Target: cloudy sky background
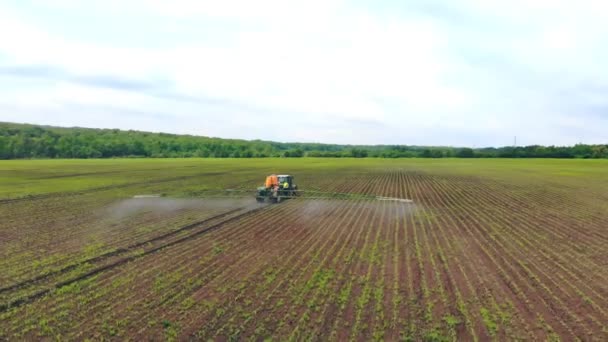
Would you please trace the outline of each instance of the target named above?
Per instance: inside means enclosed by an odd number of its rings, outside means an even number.
[[[75,0],[21,1],[0,1],[0,121],[76,126],[133,129],[234,138],[333,143],[442,145],[482,147],[511,145],[515,135],[520,145],[543,144],[608,143],[608,5],[605,1],[517,0],[496,2],[479,0],[359,1],[322,0],[300,1]]]

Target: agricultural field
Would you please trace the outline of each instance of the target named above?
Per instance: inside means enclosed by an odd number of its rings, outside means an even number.
[[[156,159],[0,161],[0,340],[268,340],[416,340],[439,341],[462,340],[608,340],[608,160],[375,159],[282,159]],[[278,204],[257,204],[252,195],[268,173],[292,173],[300,189],[311,192]],[[378,200],[375,196],[409,199],[413,202]],[[162,194],[162,198],[132,198],[138,194]]]

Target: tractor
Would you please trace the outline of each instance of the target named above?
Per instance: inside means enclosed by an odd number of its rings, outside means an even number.
[[[293,176],[289,175],[277,175],[274,174],[267,176],[264,186],[257,188],[256,199],[259,202],[267,202],[276,203],[280,202],[284,199],[296,197],[297,193],[297,186],[294,182]]]

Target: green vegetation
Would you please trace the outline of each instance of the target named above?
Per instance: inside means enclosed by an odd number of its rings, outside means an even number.
[[[36,340],[40,339],[201,340],[348,340],[475,341],[498,340],[606,340],[607,303],[603,292],[608,276],[600,266],[606,258],[608,160],[530,159],[443,159],[305,158],[187,158],[57,159],[0,161],[0,234],[4,239],[0,254],[0,306],[0,340]],[[255,200],[239,190],[228,198],[205,198],[205,191],[222,189],[253,190],[269,172],[291,173],[303,190],[342,192],[367,195],[366,199],[317,199],[302,197],[240,216],[240,212],[218,217],[234,208],[255,204]],[[413,199],[413,203],[370,200],[374,195]],[[142,201],[131,199],[135,194],[160,194],[167,196]],[[35,298],[9,307],[5,305],[49,289]],[[150,205],[132,205],[150,200]]]
[[[480,310],[481,316],[484,324],[488,330],[493,337],[496,333],[498,329],[498,324],[497,326],[496,320],[492,315],[488,309],[482,307]]]
[[[59,158],[151,157],[156,158],[186,157],[221,158],[307,157],[323,157],[338,158],[343,157],[364,158],[369,157],[392,158],[442,158],[446,157],[459,158],[492,157],[509,158],[608,158],[608,145],[586,145],[580,144],[573,147],[537,146],[490,148],[473,149],[469,148],[390,145],[361,146],[312,143],[284,143],[256,140],[252,141],[134,131],[125,131],[114,129],[67,128],[8,123],[0,123],[0,159]]]

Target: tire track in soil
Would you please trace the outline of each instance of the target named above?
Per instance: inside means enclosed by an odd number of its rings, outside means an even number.
[[[221,240],[214,240],[212,245],[204,246],[198,245],[188,246],[184,249],[178,250],[180,254],[166,254],[151,267],[149,267],[138,276],[146,280],[152,279],[147,275],[161,274],[163,269],[173,260],[183,260],[178,271],[180,271],[192,262],[196,264],[196,260],[200,260],[200,254],[205,255],[212,252],[212,248],[217,243],[225,247],[230,249],[237,246],[237,241],[228,246],[227,241],[240,237],[244,233],[236,226],[228,225],[218,238]],[[208,286],[214,279],[224,273],[228,272],[229,268],[219,268],[219,264],[223,261],[216,258],[212,263],[206,265],[201,269],[196,269],[183,276],[194,274],[205,274],[204,278],[205,282],[201,281],[200,285],[196,285],[192,288],[184,290],[186,295],[204,286]],[[138,309],[149,314],[143,316],[137,315],[138,319],[132,322],[140,321],[153,314],[153,310],[157,309],[159,305],[167,301],[175,301],[175,297],[181,294],[176,293],[162,300],[160,304],[153,301],[148,304],[147,296],[142,296],[137,293],[132,293],[132,296],[126,302],[136,301],[131,310]],[[105,312],[112,314],[118,310],[113,307],[104,307]],[[137,288],[144,288],[152,284],[139,282]],[[251,217],[246,218],[255,221],[260,219],[255,215]],[[247,224],[247,221],[238,221],[239,224]],[[276,206],[272,206],[269,211],[276,208]],[[136,271],[128,269],[127,273]],[[250,240],[246,241],[250,244],[254,243]],[[165,315],[165,310],[163,310],[161,316]],[[106,284],[111,279],[105,279]],[[104,284],[99,284],[99,287],[104,287]],[[213,234],[208,237],[214,239]],[[94,332],[95,327],[91,327],[92,331]],[[268,226],[264,229],[270,229]],[[144,303],[142,308],[141,302]],[[146,322],[143,326],[147,326]]]
[[[116,256],[130,252],[138,248],[157,241],[176,235],[184,231],[190,230],[200,225],[205,224],[213,220],[219,219],[244,209],[244,207],[241,207],[195,222],[155,237],[147,240],[138,242],[91,258],[86,259],[64,267],[58,270],[47,273],[24,281],[1,288],[0,289],[0,294],[22,288],[42,281],[51,277],[66,273],[88,263],[96,263],[111,257]]]
[[[148,215],[150,212],[144,212],[127,221],[111,224],[102,219],[90,228],[84,224],[91,221],[77,222],[76,227],[64,232],[57,232],[57,234],[69,235],[69,240],[78,244],[97,234],[103,234],[103,242],[109,252],[121,245],[127,245],[141,238],[145,239],[155,235],[145,231],[137,234],[137,226],[155,227],[151,230],[170,231],[179,227],[189,221],[182,218],[199,212],[197,210],[179,211],[165,215],[161,218],[157,215]],[[89,259],[82,260],[83,256],[81,247],[70,249],[70,244],[65,244],[66,240],[62,240],[54,244],[46,244],[48,250],[53,251],[67,250],[69,254],[53,263],[45,265],[42,271],[38,270],[29,263],[25,263],[21,260],[17,260],[8,266],[17,265],[24,265],[20,267],[15,267],[11,277],[19,281],[11,285],[6,286],[0,289],[0,294],[6,292],[7,288],[22,287],[23,283],[62,271],[64,267],[72,265],[75,261],[80,260],[85,264]],[[125,235],[126,230],[135,233]],[[215,214],[220,211],[210,211],[210,214]],[[92,237],[90,241],[98,241]],[[72,221],[65,220],[66,224]],[[201,218],[206,219],[211,216]],[[106,230],[109,224],[110,228]],[[170,226],[178,226],[176,228]]]
[[[131,298],[123,298],[121,301],[121,298],[117,298],[115,294],[110,294],[111,298],[109,301],[115,303],[125,302],[129,302],[136,298],[142,298],[143,301],[145,298],[136,293],[132,293]],[[97,305],[90,309],[97,314],[98,312],[96,308],[103,308],[104,310],[108,308],[107,306],[103,305],[104,301],[97,301]],[[116,311],[111,309],[109,311],[105,310],[106,314],[103,316],[107,319],[112,317]],[[108,282],[108,279],[106,279],[105,283],[96,284],[96,287],[104,289]],[[45,307],[49,308],[50,312],[52,312],[57,308],[47,303]],[[155,268],[147,268],[143,273],[149,273]],[[99,324],[96,329],[92,330],[91,333],[99,331]],[[83,321],[89,321],[89,319],[87,315]],[[238,231],[233,231],[232,234],[238,234]],[[106,298],[105,303],[109,302]],[[119,290],[118,293],[123,294]],[[225,237],[223,234],[220,236]],[[92,336],[91,334],[86,336]],[[194,253],[189,253],[190,255]],[[142,272],[138,274],[143,274]],[[113,291],[115,293],[118,291]],[[97,290],[94,291],[97,293]],[[97,322],[100,324],[102,323]]]
[[[278,253],[283,256],[293,250],[286,246],[280,247],[281,241],[297,239],[300,235],[308,236],[309,232],[298,225],[294,225],[291,220],[285,220],[278,224],[268,224],[269,220],[262,219],[246,225],[252,229],[263,229],[261,233],[256,233],[256,238],[247,239],[245,244],[238,244],[239,256],[232,261],[225,261],[230,267],[221,268],[220,272],[213,280],[207,284],[208,289],[197,297],[199,301],[202,298],[212,298],[217,297],[221,298],[219,302],[223,301],[222,309],[227,313],[233,313],[232,307],[241,304],[245,291],[250,289],[246,286],[242,287],[238,284],[250,284],[254,281],[250,279],[253,275],[260,273],[263,268],[273,260],[272,256]],[[225,320],[223,316],[214,318],[206,323],[205,331],[210,333],[214,330],[208,327],[212,325],[218,328]],[[291,205],[289,212],[277,214],[279,218],[296,214],[292,220],[299,220],[298,205]],[[230,287],[217,293],[212,292],[212,288],[228,283],[234,284]],[[261,262],[245,268],[244,264],[251,263],[253,259]],[[269,247],[258,251],[258,246],[272,246],[278,244],[277,248]],[[184,333],[191,336],[194,331]],[[195,322],[191,326],[198,326]],[[232,280],[241,279],[237,282]]]
[[[8,310],[31,302],[48,294],[52,291],[96,275],[105,271],[107,271],[127,263],[131,261],[156,252],[163,249],[186,241],[219,228],[228,223],[239,219],[247,215],[250,215],[267,207],[265,205],[264,207],[256,208],[237,215],[199,231],[178,239],[153,248],[142,253],[121,259],[115,262],[109,264],[89,271],[77,277],[56,283],[50,288],[39,291],[31,295],[17,299],[9,303],[1,304],[0,307],[0,313]]]
[[[197,292],[204,287],[206,296],[228,296],[222,288],[218,293],[212,290],[222,284],[230,283],[238,286],[237,282],[229,281],[235,279],[245,270],[254,272],[255,268],[243,267],[243,264],[263,257],[272,253],[271,249],[259,251],[254,247],[269,241],[258,241],[254,239],[245,239],[247,233],[253,235],[254,231],[235,230],[233,238],[225,238],[222,234],[220,238],[233,241],[232,245],[221,245],[232,250],[239,250],[238,255],[232,255],[228,261],[223,257],[219,257],[212,264],[208,264],[202,269],[194,270],[182,275],[186,277],[198,274],[205,274],[205,281],[193,287],[177,291],[159,302],[154,301],[144,307],[141,311],[149,313],[139,318],[140,322],[150,315],[158,317],[166,317],[178,321],[185,319],[180,312],[173,307],[171,303],[177,303],[180,299]],[[255,231],[255,235],[265,236],[266,240],[273,238],[279,239],[284,235],[294,232],[282,228],[288,224],[283,222],[283,226],[258,224],[260,231]],[[200,257],[200,253],[191,249],[184,250],[182,254],[174,257],[182,260],[186,259],[182,268],[187,268],[189,264]],[[275,212],[274,216],[294,212],[296,208],[284,206],[280,212]],[[238,222],[240,227],[243,223],[248,227],[254,227],[264,217],[255,217],[251,223],[244,223]],[[230,266],[220,267],[225,264]],[[173,290],[179,290],[173,286]],[[134,326],[138,325],[135,320]],[[226,292],[231,291],[226,288]]]

